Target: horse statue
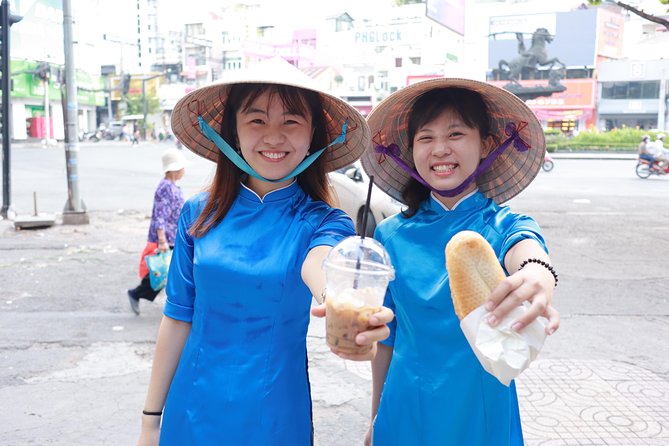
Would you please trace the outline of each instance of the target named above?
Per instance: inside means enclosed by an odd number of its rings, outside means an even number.
[[[524,70],[529,71],[535,71],[538,67],[549,66],[549,70],[553,70],[553,68],[556,64],[560,66],[560,72],[564,72],[567,66],[556,57],[548,59],[548,54],[546,48],[547,43],[551,43],[554,37],[549,32],[546,28],[537,28],[532,35],[531,44],[529,49],[525,48],[523,33],[515,33],[518,41],[518,50],[519,56],[508,62],[503,59],[499,61],[498,65],[500,73],[508,72],[508,79],[517,85],[522,76]]]

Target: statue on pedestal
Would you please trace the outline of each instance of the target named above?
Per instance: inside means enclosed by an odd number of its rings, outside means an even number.
[[[503,87],[512,92],[524,100],[531,99],[541,96],[549,96],[554,93],[566,90],[565,86],[559,81],[566,76],[566,65],[556,57],[549,58],[546,46],[553,41],[554,36],[545,28],[537,28],[532,35],[530,48],[526,50],[523,33],[515,33],[518,41],[518,56],[510,61],[500,60],[495,75],[502,79],[507,79],[511,82]],[[519,81],[523,79],[534,79],[539,68],[547,66],[549,71],[549,81],[548,86],[537,85],[533,87],[522,86]]]

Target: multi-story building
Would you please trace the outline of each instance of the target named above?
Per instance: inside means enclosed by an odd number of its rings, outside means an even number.
[[[644,129],[669,129],[669,61],[665,58],[666,50],[669,46],[669,30],[665,27],[625,11],[625,40],[622,59],[601,63],[598,69],[598,128],[605,129],[628,127],[636,127]],[[668,19],[666,7],[656,2],[649,2],[643,5],[644,11]]]
[[[667,103],[669,96],[669,60],[665,59],[653,60],[637,60],[626,59],[602,63],[598,71],[599,90],[598,117],[598,128],[607,129],[627,127],[646,129],[665,129],[669,128],[667,109]]]
[[[62,85],[64,70],[63,14],[61,2],[42,0],[27,3],[22,10],[23,3],[19,3],[13,12],[24,17],[22,21],[11,27],[11,60],[10,64],[12,92],[11,110],[12,136],[14,140],[22,140],[47,137],[46,129],[49,129],[48,138],[64,139],[63,109],[62,100],[63,95]],[[75,48],[77,67],[76,71],[78,108],[79,117],[78,128],[84,130],[94,129],[96,125],[96,108],[105,104],[103,85],[101,81],[99,64],[90,63],[95,60],[93,46],[80,43]],[[85,35],[86,28],[82,26],[81,30]]]
[[[280,16],[271,13],[267,2],[256,1],[231,5],[224,9],[228,18],[224,34],[224,57],[226,69],[238,69],[263,58],[280,56],[316,77],[325,87],[343,95],[367,93],[377,100],[406,85],[411,76],[427,75],[440,76],[457,66],[463,55],[463,39],[461,34],[449,29],[426,16],[426,4],[413,4],[397,7],[381,8],[369,17],[351,15],[347,11],[318,15],[313,11],[305,12],[303,20],[293,17],[292,23],[285,23]]]
[[[409,83],[411,78],[417,76],[442,76],[459,72],[458,66],[463,57],[463,39],[462,35],[426,17],[426,4],[410,4],[400,7],[392,8],[368,21],[355,21],[350,29],[319,34],[318,45],[318,55],[321,62],[330,61],[336,66],[341,68],[343,79],[342,86],[343,92],[355,92],[368,91],[373,92],[376,99],[381,99]]]

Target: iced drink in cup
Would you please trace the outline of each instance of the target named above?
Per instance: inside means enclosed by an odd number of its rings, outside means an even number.
[[[387,252],[382,245],[373,239],[355,236],[344,239],[331,250],[323,265],[326,275],[326,338],[328,346],[347,353],[355,354],[368,352],[372,346],[360,346],[355,341],[356,334],[368,330],[370,317],[382,307],[388,282],[394,278],[394,271]]]

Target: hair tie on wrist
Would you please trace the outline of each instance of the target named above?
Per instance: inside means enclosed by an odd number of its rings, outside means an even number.
[[[549,263],[539,259],[535,258],[529,258],[522,262],[519,267],[518,270],[520,270],[529,263],[535,263],[539,264],[547,269],[552,275],[554,279],[556,288],[558,281],[558,275],[554,269]]]
[[[164,412],[160,411],[155,412],[151,411],[144,410],[141,412],[145,415],[154,416],[162,416],[162,413]]]

